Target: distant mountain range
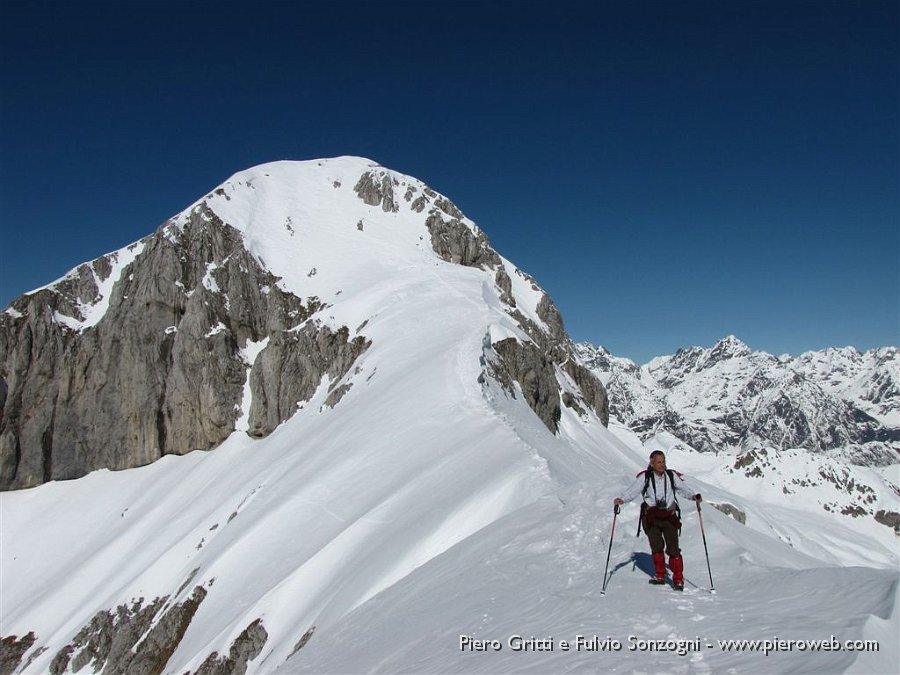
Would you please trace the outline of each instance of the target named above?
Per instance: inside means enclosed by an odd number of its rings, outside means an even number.
[[[751,349],[732,334],[709,348],[691,347],[678,350],[674,355],[657,357],[643,366],[586,343],[577,344],[577,351],[608,388],[610,414],[645,441],[664,431],[698,452],[744,451],[762,448],[799,449],[843,457],[858,465],[881,466],[896,463],[900,457],[900,349],[890,346],[861,353],[852,347],[807,352],[798,357],[772,355]]]

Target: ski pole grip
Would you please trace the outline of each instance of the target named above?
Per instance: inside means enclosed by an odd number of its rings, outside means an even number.
[[[617,516],[620,512],[620,505],[616,504],[615,506],[614,504],[614,512]]]

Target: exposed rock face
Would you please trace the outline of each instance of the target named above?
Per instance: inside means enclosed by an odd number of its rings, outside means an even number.
[[[201,586],[197,586],[188,600],[168,608],[155,624],[156,617],[166,605],[167,597],[158,598],[143,607],[143,598],[133,602],[131,606],[121,605],[114,611],[99,611],[91,621],[80,630],[71,643],[59,651],[50,665],[51,675],[59,675],[69,669],[76,672],[90,664],[93,671],[113,675],[148,675],[162,673],[169,659],[177,647],[207,592]]]
[[[287,417],[325,374],[340,378],[367,344],[362,337],[348,342],[346,330],[337,333],[310,323],[297,335],[286,332],[323,307],[315,297],[306,301],[279,288],[278,281],[244,246],[240,233],[201,204],[181,227],[167,224],[131,248],[138,254],[122,270],[108,294],[105,315],[94,324],[88,320],[102,283],[108,280],[113,261],[109,255],[79,269],[58,285],[18,299],[0,317],[0,389],[4,392],[0,428],[0,489],[25,488],[55,479],[75,478],[98,468],[122,469],[146,464],[166,455],[214,448],[235,430],[248,369],[241,352],[249,342],[271,341],[259,358],[263,372],[251,381],[265,402],[253,402],[254,435],[265,435]],[[288,367],[301,381],[283,387],[273,368]],[[308,355],[285,356],[283,347],[291,341],[314,350]]]
[[[431,235],[432,246],[436,253],[445,261],[472,267],[493,268],[501,264],[500,258],[490,246],[486,236],[481,231],[475,232],[456,217],[445,221],[438,211],[434,210],[425,222]]]
[[[255,361],[250,380],[253,396],[250,412],[250,435],[258,437],[268,435],[281,423],[293,415],[299,403],[310,399],[320,384],[323,376],[328,376],[335,382],[345,375],[357,358],[372,343],[361,336],[349,340],[349,331],[345,326],[336,332],[308,323],[298,331],[276,333]]]
[[[674,439],[699,452],[722,453],[722,472],[733,473],[837,515],[855,518],[866,516],[893,527],[886,513],[879,519],[877,493],[885,487],[870,472],[853,467],[895,464],[900,453],[899,429],[888,424],[899,412],[892,394],[894,382],[900,381],[900,360],[896,347],[881,348],[862,354],[852,348],[810,352],[796,358],[754,352],[731,335],[708,349],[697,347],[678,350],[673,356],[658,357],[641,367],[602,348],[577,345],[578,352],[608,387],[611,412],[653,448],[672,447]],[[739,520],[744,516],[727,505],[715,505]]]
[[[584,366],[572,359],[568,349],[570,342],[554,342],[541,332],[542,341],[549,342],[549,347],[543,347],[534,342],[521,342],[515,338],[509,338],[493,343],[492,348],[500,359],[492,365],[491,373],[511,395],[515,395],[512,381],[518,383],[528,404],[549,430],[556,434],[561,416],[561,403],[583,415],[585,407],[594,412],[604,425],[608,425],[609,413],[606,391],[598,379]],[[526,325],[533,331],[538,330],[532,322],[524,322],[523,329]],[[574,386],[567,388],[564,384],[566,374]]]
[[[511,279],[502,266],[497,269],[495,276],[495,283],[501,293],[500,298],[503,303],[510,306],[512,308],[516,308],[516,302],[512,290],[512,283]]]
[[[354,189],[361,199],[367,204],[374,206],[381,206],[384,212],[398,212],[399,208],[394,199],[394,192],[395,182],[387,171],[380,169],[366,172],[361,177]]]
[[[893,528],[896,534],[900,535],[900,513],[892,511],[887,511],[882,509],[875,512],[875,520],[880,523],[889,527]]]
[[[184,636],[208,592],[198,584],[189,598],[178,604],[169,604],[168,596],[156,598],[145,606],[143,597],[113,609],[100,611],[80,629],[71,641],[57,652],[49,666],[50,675],[61,675],[66,672],[80,672],[88,665],[92,671],[111,675],[157,675],[165,672],[168,663]],[[194,675],[229,675],[246,673],[248,663],[260,654],[268,638],[261,620],[257,619],[245,628],[235,640],[225,657],[213,651]],[[22,657],[37,641],[33,632],[20,639],[15,636],[0,639],[0,673],[12,673],[19,669]],[[42,647],[32,658],[47,649]]]
[[[495,373],[499,380],[512,392],[510,377],[519,383],[526,401],[545,425],[553,432],[557,431],[561,414],[559,388],[552,363],[540,349],[531,343],[521,343],[514,338],[508,338],[493,344],[493,348],[502,359],[503,368]]]
[[[557,433],[561,414],[561,402],[581,415],[586,407],[595,413],[604,425],[608,425],[609,411],[606,391],[600,380],[575,356],[573,346],[563,327],[561,316],[545,293],[536,308],[540,318],[545,322],[546,328],[542,328],[516,310],[509,311],[532,341],[522,342],[515,338],[509,338],[493,343],[492,347],[499,360],[492,362],[491,373],[511,395],[515,395],[512,381],[518,382],[527,403],[552,433]]]
[[[34,644],[36,637],[32,631],[20,638],[16,636],[11,636],[0,638],[0,675],[11,675],[19,666],[24,655]]]
[[[290,656],[292,656],[307,645],[309,641],[312,637],[315,632],[316,628],[315,626],[312,626],[303,634],[295,645],[292,651]]]
[[[550,431],[556,434],[561,416],[561,395],[567,406],[583,412],[579,400],[599,417],[604,425],[608,424],[609,413],[606,392],[600,380],[582,364],[564,327],[561,315],[547,294],[543,293],[534,310],[544,326],[527,317],[518,309],[512,290],[512,282],[499,255],[493,250],[488,239],[481,230],[464,222],[465,216],[448,199],[436,199],[426,222],[434,252],[447,262],[494,271],[494,282],[502,302],[509,306],[509,314],[514,317],[533,342],[523,343],[514,338],[508,338],[493,344],[493,351],[500,359],[492,363],[490,373],[514,397],[513,381],[518,382],[527,403]],[[561,368],[574,380],[576,392],[566,391],[556,368]],[[532,281],[534,290],[539,290]]]
[[[564,371],[570,375],[580,391],[582,400],[594,411],[605,427],[609,424],[609,417],[608,395],[601,382],[585,366],[569,358],[562,366]]]
[[[232,644],[227,656],[219,656],[217,652],[213,652],[203,663],[193,675],[242,675],[246,672],[248,662],[259,656],[268,638],[268,633],[262,625],[262,621],[257,619],[245,628]]]
[[[742,524],[746,524],[746,513],[729,503],[711,503],[712,506],[723,513],[732,517],[740,523]]]

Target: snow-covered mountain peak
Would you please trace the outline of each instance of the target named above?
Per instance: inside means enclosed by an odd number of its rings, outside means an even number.
[[[262,438],[292,416],[322,386],[329,391],[325,403],[332,407],[353,386],[360,371],[355,361],[372,345],[398,342],[396,325],[415,320],[404,340],[415,334],[426,340],[420,321],[456,322],[477,332],[472,358],[486,379],[499,378],[511,396],[519,385],[543,424],[556,433],[563,405],[606,419],[604,387],[577,361],[557,308],[533,279],[497,254],[482,231],[448,198],[416,179],[356,156],[331,159],[273,162],[238,172],[138,242],[79,267],[49,286],[17,299],[1,317],[0,350],[23,363],[8,366],[4,372],[13,374],[35,366],[33,354],[15,337],[36,330],[54,344],[49,353],[67,349],[89,356],[96,343],[108,350],[121,386],[145,388],[136,397],[161,403],[161,412],[143,405],[139,434],[129,433],[122,425],[129,412],[86,425],[97,413],[87,395],[78,414],[67,412],[67,423],[52,422],[54,412],[28,417],[23,431],[17,406],[3,428],[8,448],[33,448],[22,452],[8,450],[10,466],[0,486],[24,487],[54,478],[71,478],[95,468],[126,468],[168,454],[214,447],[236,429]],[[45,439],[48,424],[64,447],[75,437],[89,451],[66,454],[53,462],[39,459],[58,443]],[[134,354],[124,355],[118,347],[139,331],[149,333]],[[102,370],[79,385],[110,392]],[[128,396],[107,406],[113,410],[131,405]],[[199,426],[190,422],[199,416],[216,422]],[[65,344],[84,340],[92,346],[76,349]],[[11,380],[11,389],[29,385],[22,378]],[[464,297],[458,317],[450,309]],[[311,365],[304,351],[318,353]],[[210,388],[199,398],[193,387]],[[290,376],[291,369],[302,369],[303,377]],[[261,367],[252,378],[248,374],[259,361]]]
[[[325,298],[355,279],[371,286],[372,277],[392,274],[405,267],[426,263],[436,254],[431,242],[436,227],[443,223],[459,223],[477,237],[477,227],[447,198],[416,179],[384,167],[366,158],[341,157],[332,159],[272,162],[238,172],[171,220],[169,227],[182,229],[194,218],[217,220],[240,231],[248,249],[292,291]],[[478,245],[490,248],[483,234]]]
[[[509,283],[501,279],[508,300],[518,299],[517,310],[539,326],[543,322],[536,308],[544,294],[532,280],[496,255],[484,233],[447,198],[417,179],[387,168],[367,158],[349,156],[305,161],[277,161],[252,167],[235,174],[162,225],[157,233],[175,248],[213,249],[203,274],[203,284],[210,289],[220,287],[215,276],[236,245],[246,250],[284,292],[333,304],[341,293],[347,299],[355,287],[364,291],[386,278],[433,267],[441,261],[498,270],[498,275],[515,274]],[[105,316],[123,271],[142,255],[154,238],[146,238],[73,269],[61,278],[14,301],[5,313],[12,318],[22,315],[30,297],[43,293],[55,294],[53,314],[59,323],[79,332],[94,327]],[[172,279],[177,287],[190,294],[183,279]]]
[[[17,580],[0,595],[4,629],[40,635],[33,668],[58,671],[81,668],[92,655],[65,642],[90,635],[102,617],[169,616],[182,633],[143,641],[163,665],[177,648],[173,663],[206,674],[220,641],[270,640],[268,672],[292,654],[305,631],[322,630],[474,532],[590,472],[621,462],[632,469],[631,458],[601,459],[593,451],[600,444],[617,447],[607,428],[606,393],[601,383],[580,361],[551,300],[532,278],[495,252],[482,232],[449,199],[416,180],[359,158],[266,164],[239,172],[134,245],[80,266],[57,282],[19,298],[0,317],[0,489],[5,489],[2,569]],[[145,673],[130,645],[110,670]],[[42,600],[31,597],[39,577],[59,582]],[[62,524],[60,538],[32,525],[32,516]],[[31,487],[46,500],[33,511],[22,489]],[[193,631],[181,640],[198,606]],[[61,544],[48,553],[45,537]],[[152,629],[169,631],[167,619]]]
[[[607,354],[592,363],[600,375],[618,386],[611,399],[613,413],[645,434],[665,423],[667,430],[697,449],[748,448],[768,443],[776,447],[802,447],[819,451],[872,444],[866,451],[860,451],[860,460],[869,463],[879,454],[884,462],[897,453],[886,449],[900,446],[900,359],[896,346],[870,350],[863,354],[851,346],[807,352],[798,357],[784,356],[777,358],[765,352],[753,351],[732,334],[709,348],[693,347],[679,349],[671,356],[656,357],[636,373]],[[659,404],[638,410],[631,405],[639,391],[643,400],[656,400]],[[590,359],[590,348],[585,348],[585,358]],[[646,390],[656,392],[648,398]]]
[[[717,342],[710,351],[709,358],[713,362],[728,358],[732,358],[749,355],[752,351],[746,344],[733,335],[729,335]]]

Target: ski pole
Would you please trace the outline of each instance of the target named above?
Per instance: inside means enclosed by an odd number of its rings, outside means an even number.
[[[615,528],[617,516],[620,511],[620,507],[617,503],[614,507],[614,517],[611,530],[606,566],[604,572],[604,579],[601,594],[605,594],[605,591],[607,583],[607,574]]]
[[[712,578],[709,557],[707,544],[700,505],[699,501],[695,501],[698,513],[704,547],[711,586],[711,592],[715,592],[714,582]]]
[[[644,502],[641,503],[639,518],[638,519],[637,530],[635,536],[638,537],[641,532],[643,524],[643,518],[646,506]],[[632,558],[633,565],[632,568],[632,573],[636,568],[636,557],[633,553]]]

